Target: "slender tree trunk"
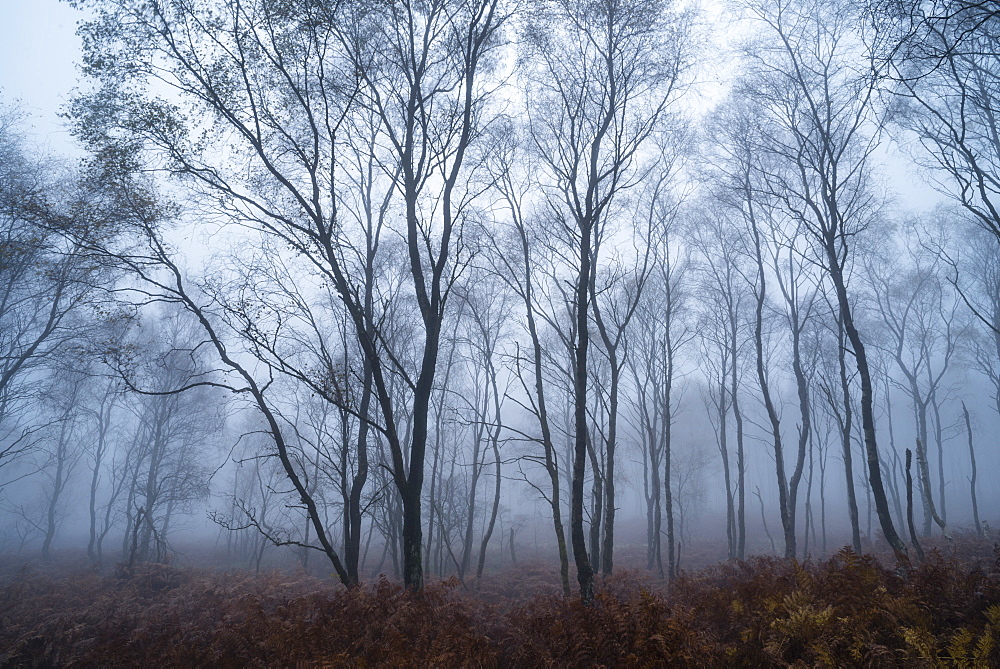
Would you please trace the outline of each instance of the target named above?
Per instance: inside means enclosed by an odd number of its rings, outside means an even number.
[[[663,428],[664,440],[664,497],[667,526],[668,578],[672,580],[677,576],[677,546],[675,530],[673,496],[671,479],[672,481],[671,424],[672,420],[669,399],[665,403],[664,411],[665,411]],[[668,383],[667,396],[669,398],[670,391]],[[663,571],[661,562],[660,567],[661,576]]]
[[[938,508],[942,523],[947,523],[946,498],[946,485],[944,469],[943,444],[943,427],[941,423],[940,408],[940,404],[935,397],[930,398],[934,413],[935,439],[937,449],[938,463],[939,503]]]
[[[983,538],[983,531],[979,515],[976,486],[977,480],[977,470],[970,416],[964,401],[962,402],[963,416],[967,432],[971,466],[970,489],[975,528],[978,537]]]
[[[843,403],[843,419],[840,423],[842,454],[844,462],[849,516],[851,524],[853,549],[858,553],[862,552],[859,523],[859,517],[853,472],[853,457],[851,445],[851,433],[853,426],[853,411],[846,362],[846,347],[843,314],[838,319],[838,357]]]
[[[780,422],[772,400],[766,372],[763,347],[763,307],[765,299],[765,290],[763,266],[759,254],[759,240],[758,243],[758,279],[755,318],[754,340],[756,355],[756,370],[764,404],[770,425],[772,442],[774,452],[779,502],[779,511],[783,532],[786,558],[795,557],[794,517],[789,513],[788,500],[788,486],[786,478]]]
[[[826,516],[825,481],[826,459],[828,452],[829,444],[826,442],[820,455],[820,513],[821,535],[822,544],[821,545],[821,554],[825,557],[827,553],[827,539]]]
[[[559,465],[551,432],[544,388],[543,350],[535,318],[530,247],[523,224],[518,221],[517,229],[521,243],[521,253],[525,274],[525,281],[522,291],[525,307],[525,313],[532,346],[532,361],[534,385],[534,393],[544,458],[545,469],[548,475],[551,489],[550,503],[554,533],[556,538],[560,563],[560,581],[564,597],[570,597],[569,564],[568,549],[562,517],[562,502]]]
[[[619,395],[620,370],[616,345],[610,345],[608,349],[611,376],[610,403],[608,419],[608,434],[606,446],[605,501],[604,539],[601,564],[602,574],[606,576],[611,574],[613,570],[614,536],[616,507],[615,473]]]
[[[672,397],[674,370],[674,350],[668,322],[665,328],[665,377],[663,384],[662,419],[663,446],[662,450],[664,461],[664,499],[667,524],[668,576],[671,580],[677,577],[677,548],[674,513],[674,503],[672,489],[672,424],[673,420]],[[663,569],[661,561],[659,567],[661,576]]]
[[[861,383],[862,396],[861,397],[862,421],[870,484],[875,502],[876,510],[884,536],[896,554],[898,560],[902,562],[906,561],[906,548],[896,531],[891,516],[882,480],[878,454],[873,404],[873,393],[871,377],[865,347],[855,326],[842,272],[832,240],[827,241],[827,256],[831,277],[837,294],[843,325],[852,347]]]
[[[434,449],[432,463],[428,521],[428,532],[426,548],[425,577],[430,575],[434,567],[434,532],[436,524],[440,525],[440,518],[437,517],[439,501],[439,484],[443,474],[439,470],[441,463],[440,453],[441,449],[441,434],[439,429],[435,435]]]
[[[464,531],[461,557],[458,572],[459,580],[463,579],[470,563],[473,539],[474,523],[476,507],[478,482],[481,474],[482,466],[480,460],[480,452],[482,431],[481,426],[476,432],[474,439],[471,477],[468,496],[465,531]]]
[[[764,504],[758,486],[755,490],[754,494],[758,497],[763,530],[770,543],[772,553],[776,553],[776,546],[767,524]]]
[[[88,504],[90,528],[89,529],[89,538],[87,552],[89,557],[93,562],[98,557],[95,550],[97,541],[97,505],[96,500],[103,454],[104,431],[102,430],[98,437],[99,443],[96,451],[91,479]]]
[[[719,428],[719,447],[722,459],[725,491],[726,495],[727,525],[728,558],[733,559],[737,557],[736,528],[728,450],[726,421],[727,413],[725,402],[726,390],[724,377],[720,382],[719,388],[720,396],[720,404],[718,412]]]
[[[798,427],[798,447],[796,455],[796,462],[789,485],[788,500],[789,512],[794,542],[794,530],[798,492],[804,470],[807,449],[811,441],[811,412],[808,383],[803,367],[801,353],[801,326],[798,321],[797,310],[793,318],[792,336],[793,358],[793,370],[795,377],[798,396],[800,423]],[[808,543],[808,528],[805,535]],[[807,507],[809,502],[807,494]],[[795,557],[794,552],[790,557]]]
[[[929,467],[927,463],[926,450],[926,444],[918,439],[916,446],[916,455],[918,472],[924,493],[923,498],[927,515],[925,519],[925,536],[930,534],[929,528],[931,520],[938,525],[944,534],[948,536],[947,526],[937,512],[932,497],[933,492],[930,480]]]
[[[571,538],[582,602],[587,605],[593,604],[594,596],[594,574],[586,547],[583,512],[584,498],[584,485],[588,443],[587,406],[588,387],[589,305],[588,299],[591,276],[592,225],[585,221],[580,227],[579,266],[575,296],[576,340],[574,367],[574,429],[575,435],[571,498]]]
[[[644,466],[644,485],[648,488],[647,497],[647,569],[652,570],[657,567],[659,575],[663,576],[660,540],[660,533],[662,521],[660,498],[660,482],[659,463],[657,455],[657,438],[654,425],[647,424],[643,430]],[[648,423],[649,418],[647,409],[643,408],[644,420]]]
[[[899,489],[899,479],[897,475],[898,470],[895,465],[898,460],[898,453],[895,446],[894,429],[892,414],[892,404],[888,384],[886,384],[885,395],[886,417],[888,426],[889,444],[889,450],[893,457],[893,466],[887,468],[891,474],[888,478],[888,483],[893,499],[893,503],[896,511],[897,517],[901,525],[905,525],[905,516],[902,509],[901,495]]]
[[[907,522],[912,544],[918,559],[922,562],[924,559],[924,555],[918,540],[913,518],[913,483],[911,469],[912,453],[910,449],[906,449],[905,457],[906,481],[907,515]]]
[[[494,529],[499,510],[501,490],[501,461],[499,447],[499,443],[501,428],[501,410],[499,390],[497,382],[497,373],[492,360],[492,350],[487,360],[487,372],[489,376],[493,399],[493,425],[490,437],[490,443],[495,462],[495,482],[492,509],[489,522],[481,542],[479,558],[476,575],[480,580],[484,569],[487,548]],[[511,539],[511,553],[513,562],[513,533]],[[501,551],[503,538],[501,533]]]
[[[591,503],[592,507],[590,533],[589,539],[591,548],[590,555],[591,565],[595,572],[600,570],[602,554],[600,539],[603,519],[604,499],[604,477],[601,473],[601,459],[596,452],[594,434],[589,434],[588,439],[588,454],[593,472]]]
[[[57,454],[56,473],[53,480],[53,489],[48,501],[46,517],[46,530],[42,548],[42,559],[47,561],[50,557],[50,549],[57,530],[57,511],[62,491],[65,486],[64,476],[65,472],[67,443],[68,439],[66,423],[69,417],[65,415],[60,431],[57,444]]]
[[[368,450],[369,426],[367,419],[369,415],[372,396],[372,376],[369,362],[364,360],[362,394],[359,409],[360,417],[357,436],[358,464],[353,478],[349,500],[349,534],[345,554],[345,569],[350,580],[354,583],[360,583],[360,562],[362,527],[362,494],[367,481],[369,470]]]
[[[482,578],[485,564],[487,548],[493,532],[498,514],[501,490],[501,463],[499,449],[499,422],[491,439],[491,444],[495,462],[495,482],[493,500],[489,522],[483,536],[481,543],[476,574],[477,579]],[[497,407],[497,420],[499,421],[499,410]],[[502,546],[502,532],[500,540]]]
[[[814,474],[814,440],[812,434],[810,434],[808,456],[808,466],[806,490],[805,511],[805,528],[804,537],[803,556],[807,558],[810,554],[810,534],[811,532],[813,546],[815,543],[815,521],[812,502],[812,497]]]
[[[740,560],[745,559],[746,536],[746,469],[745,458],[743,417],[739,402],[738,375],[737,361],[738,357],[737,334],[735,319],[731,320],[731,356],[732,360],[730,393],[735,426],[737,471],[737,496],[735,514],[736,558]]]

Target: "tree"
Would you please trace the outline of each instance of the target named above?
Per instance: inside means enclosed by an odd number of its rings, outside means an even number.
[[[514,373],[528,399],[520,405],[531,414],[538,425],[538,436],[522,432],[521,439],[541,445],[541,455],[527,454],[527,459],[541,464],[548,479],[548,492],[532,483],[527,475],[522,474],[525,481],[537,491],[550,507],[560,563],[560,579],[564,597],[570,596],[568,554],[563,521],[559,460],[550,419],[550,402],[547,398],[543,328],[553,323],[544,308],[546,287],[542,279],[541,265],[550,259],[536,227],[526,218],[528,205],[525,201],[534,186],[529,175],[535,163],[512,122],[497,127],[495,146],[486,165],[500,200],[499,209],[505,213],[506,233],[483,235],[491,248],[486,257],[492,264],[493,273],[509,287],[523,305],[524,327],[528,336],[529,353],[516,352],[513,359]],[[515,172],[513,165],[524,164],[525,170]]]
[[[840,439],[841,452],[844,468],[847,503],[852,535],[852,544],[855,551],[860,553],[862,549],[854,468],[854,459],[852,445],[856,411],[853,387],[856,374],[852,374],[848,366],[846,333],[839,310],[831,304],[833,296],[825,295],[828,308],[833,317],[833,322],[825,337],[820,340],[819,346],[824,352],[836,351],[836,356],[820,354],[818,369],[818,382],[824,401],[823,406],[827,415],[836,423]]]
[[[592,301],[591,289],[599,261],[598,251],[612,228],[616,197],[639,180],[638,159],[679,88],[686,61],[685,24],[669,3],[653,0],[572,3],[565,0],[532,3],[530,20],[524,35],[525,50],[524,65],[533,80],[527,91],[531,139],[544,171],[544,200],[550,222],[559,226],[572,251],[573,295],[569,307],[574,320],[573,361],[574,448],[571,500],[571,538],[582,599],[589,604],[593,599],[593,566],[587,552],[583,524],[584,479],[588,454],[588,363]]]
[[[709,417],[716,432],[718,446],[722,460],[727,502],[727,535],[730,559],[744,559],[746,543],[746,504],[744,430],[744,413],[740,406],[741,388],[745,371],[745,348],[748,344],[746,309],[750,296],[741,274],[741,264],[746,260],[741,248],[740,229],[721,207],[708,202],[688,232],[690,243],[701,255],[694,266],[699,276],[699,295],[701,307],[697,328],[704,354],[700,360],[708,378],[707,390]],[[732,490],[727,427],[731,408],[736,434],[736,492]]]
[[[873,388],[865,343],[858,329],[848,288],[851,269],[851,244],[863,233],[879,209],[877,196],[871,189],[872,155],[877,143],[873,82],[857,64],[865,60],[851,31],[859,23],[857,14],[850,6],[810,1],[795,4],[786,0],[749,3],[750,12],[768,39],[753,54],[753,65],[763,83],[759,97],[770,118],[764,138],[775,158],[791,168],[776,175],[770,189],[805,228],[812,247],[814,260],[823,268],[836,298],[837,309],[856,364],[860,382],[862,424],[869,481],[884,536],[900,560],[905,560],[906,549],[893,526],[882,479],[875,423]]]
[[[889,80],[888,90],[897,98],[894,121],[899,127],[916,136],[923,151],[913,156],[917,162],[930,168],[928,175],[937,188],[960,204],[976,222],[1000,241],[1000,148],[995,139],[1000,128],[995,112],[1000,100],[1000,23],[1000,5],[994,1],[943,0],[921,3],[909,1],[898,3],[877,3],[870,11],[872,27],[871,41]]]
[[[196,383],[208,372],[200,355],[196,331],[176,313],[162,314],[158,324],[163,339],[138,341],[136,349],[146,351],[146,355],[134,358],[121,370],[128,385],[133,391],[127,406],[135,419],[133,440],[127,454],[125,495],[122,501],[127,522],[124,539],[129,562],[164,559],[169,549],[169,532],[176,513],[189,508],[192,503],[207,498],[211,465],[208,435],[221,431],[222,403],[218,390],[202,385],[191,387],[185,392],[173,392]]]
[[[472,271],[458,294],[466,308],[466,324],[465,345],[474,383],[472,387],[474,399],[470,406],[473,426],[473,479],[477,478],[485,461],[485,453],[487,445],[493,457],[494,485],[488,523],[481,539],[475,576],[481,579],[485,564],[487,548],[495,527],[500,503],[502,474],[500,450],[502,423],[502,408],[509,389],[500,385],[498,360],[503,339],[506,335],[513,297],[504,283],[495,281],[483,270],[477,269]],[[475,504],[475,484],[469,491],[469,507],[462,561],[459,573],[461,578],[467,568],[472,541],[472,526]]]
[[[73,216],[75,206],[86,202],[86,191],[73,182],[71,175],[56,161],[30,155],[20,129],[23,118],[16,110],[0,102],[0,488],[4,485],[12,464],[33,448],[36,426],[21,420],[32,400],[28,385],[40,366],[81,332],[70,324],[71,316],[100,281],[76,253],[74,245],[61,233],[81,227],[81,221]]]
[[[983,528],[980,520],[977,495],[977,470],[972,428],[970,416],[964,401],[962,403],[962,411],[965,424],[969,447],[971,468],[970,487],[974,524],[977,536],[983,537]]]
[[[691,321],[685,317],[685,308],[689,303],[690,253],[687,248],[677,248],[675,203],[666,191],[667,172],[663,172],[653,189],[649,214],[658,221],[648,242],[653,256],[651,275],[636,308],[635,325],[630,334],[627,366],[633,381],[632,411],[642,450],[643,485],[647,506],[647,569],[656,567],[662,577],[663,571],[661,543],[662,519],[665,512],[667,527],[667,576],[672,579],[677,575],[677,541],[674,518],[674,442],[672,428],[680,395],[677,386],[682,375],[680,354],[695,336]]]
[[[962,300],[975,316],[969,330],[969,337],[966,341],[970,349],[969,356],[974,366],[990,383],[994,408],[1000,415],[1000,247],[991,243],[990,235],[979,227],[966,226],[959,234],[965,251],[957,256],[947,256],[945,262],[949,265],[950,281],[956,288]]]
[[[795,524],[798,490],[803,475],[811,426],[811,414],[806,371],[803,366],[803,334],[813,315],[818,292],[810,263],[806,258],[808,243],[802,223],[782,210],[778,199],[770,191],[767,180],[783,167],[770,161],[759,124],[763,116],[755,107],[754,97],[758,83],[753,78],[743,82],[733,98],[718,111],[712,127],[717,149],[716,168],[721,175],[717,196],[744,220],[746,252],[756,270],[745,277],[755,297],[754,333],[757,379],[771,431],[786,558],[796,555]],[[791,365],[796,386],[799,409],[798,437],[791,477],[787,476],[779,408],[775,403],[765,352],[765,315],[777,311],[790,333]],[[773,283],[779,290],[767,289]]]
[[[368,367],[380,415],[377,428],[388,445],[394,483],[403,502],[403,578],[410,589],[423,586],[421,508],[430,403],[450,287],[462,268],[461,230],[471,195],[463,188],[468,170],[465,162],[484,122],[488,91],[481,78],[499,44],[505,16],[497,0],[418,3],[321,2],[155,3],[141,5],[113,0],[94,0],[96,19],[84,25],[87,72],[101,83],[95,95],[81,97],[74,106],[82,137],[114,154],[162,164],[223,221],[247,228],[289,249],[331,286],[346,310]],[[401,212],[412,299],[419,314],[423,340],[415,367],[403,367],[401,358],[388,349],[355,260],[365,266],[379,251],[381,227],[362,228],[366,246],[353,245],[351,219],[340,215],[342,175],[355,168],[336,159],[346,136],[358,146],[375,147],[372,162],[392,182],[379,213],[392,204]],[[392,394],[393,375],[404,377],[412,424],[408,440],[399,431],[400,408]],[[153,83],[170,91],[169,100],[155,97]],[[300,494],[309,495],[295,480],[290,463],[284,468]],[[226,358],[224,341],[211,336],[222,358]],[[250,391],[262,403],[264,384]],[[269,429],[277,440],[280,427],[275,419]],[[333,563],[340,563],[331,547],[324,548]],[[230,357],[225,364],[233,370],[240,365]],[[358,134],[354,121],[366,123]]]
[[[64,495],[71,477],[83,454],[80,444],[81,438],[80,402],[82,393],[87,380],[85,375],[70,365],[52,373],[43,394],[43,403],[52,414],[52,420],[42,434],[44,456],[47,461],[42,470],[47,483],[44,487],[46,499],[45,528],[41,552],[44,561],[51,557],[51,547],[57,531],[65,513],[64,504]]]
[[[915,453],[924,512],[924,535],[929,534],[932,520],[945,532],[943,453],[939,406],[947,394],[944,381],[962,340],[966,327],[959,315],[960,301],[951,295],[942,276],[943,270],[941,256],[922,244],[915,248],[911,245],[892,256],[906,258],[907,266],[901,267],[895,262],[885,259],[871,269],[875,300],[887,332],[887,345],[905,382],[901,384],[913,406],[917,440]],[[934,502],[928,458],[930,436],[928,427],[929,410],[935,413],[940,481],[938,503]],[[928,233],[915,226],[908,229],[907,238],[920,241]]]

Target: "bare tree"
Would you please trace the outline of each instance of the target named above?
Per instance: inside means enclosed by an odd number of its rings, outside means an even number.
[[[661,543],[662,519],[665,512],[667,527],[667,576],[674,578],[677,572],[677,542],[674,507],[673,422],[681,394],[677,386],[681,375],[681,353],[695,336],[692,322],[685,318],[685,306],[689,304],[690,258],[688,249],[679,248],[673,231],[675,222],[669,196],[660,192],[650,212],[661,220],[649,242],[654,251],[654,266],[645,291],[637,306],[635,328],[630,332],[628,366],[635,392],[630,401],[642,449],[643,483],[647,506],[647,569],[656,567],[662,577],[663,571]]]
[[[493,456],[493,494],[486,528],[482,535],[476,572],[477,578],[481,578],[485,563],[487,548],[495,527],[500,504],[501,476],[500,438],[502,429],[501,412],[508,389],[501,385],[499,360],[510,319],[513,296],[506,285],[482,270],[473,269],[463,285],[456,288],[456,294],[462,305],[463,321],[461,343],[469,369],[469,396],[465,401],[473,446],[467,512],[459,577],[463,579],[471,560],[478,481],[486,465],[487,451]]]
[[[58,371],[54,371],[43,394],[43,402],[55,415],[42,436],[44,456],[46,460],[42,472],[47,482],[45,486],[46,504],[44,537],[41,550],[42,557],[45,561],[51,557],[51,547],[57,531],[65,514],[63,494],[66,490],[73,472],[84,454],[80,446],[82,427],[80,405],[82,392],[87,381],[86,376],[71,366],[66,366]]]
[[[939,255],[922,246],[914,248],[910,244],[908,249],[894,256],[906,258],[908,266],[902,268],[895,262],[883,260],[879,266],[871,268],[872,281],[876,283],[874,298],[887,331],[888,346],[899,370],[905,380],[901,385],[913,405],[917,438],[916,457],[924,517],[923,533],[929,535],[932,519],[945,531],[943,449],[938,405],[946,395],[945,378],[957,352],[966,327],[959,315],[960,300],[951,294],[942,276],[942,263]],[[931,410],[937,415],[936,428],[940,480],[938,504],[934,501],[928,459],[929,434],[928,423]],[[922,237],[920,229],[915,227],[908,236],[919,241]]]
[[[167,556],[169,532],[176,514],[208,496],[208,480],[212,465],[207,436],[220,431],[223,406],[219,391],[199,384],[182,393],[173,391],[199,383],[206,371],[192,327],[182,319],[183,313],[161,314],[158,324],[162,339],[140,339],[134,351],[143,350],[146,355],[126,361],[126,366],[119,370],[133,392],[127,405],[135,420],[135,435],[127,454],[126,491],[122,500],[127,521],[125,529],[126,552],[130,564],[137,560],[162,560]]]
[[[845,329],[838,309],[831,304],[832,298],[826,294],[827,306],[833,321],[819,346],[826,351],[836,351],[836,356],[820,355],[818,369],[818,381],[823,400],[823,408],[836,424],[840,438],[841,454],[844,467],[847,503],[852,535],[852,546],[857,553],[862,550],[855,478],[852,439],[856,413],[855,400],[855,374],[850,371],[847,360],[848,351]]]
[[[869,480],[883,534],[901,561],[906,550],[893,525],[883,484],[875,425],[873,387],[864,340],[858,330],[848,286],[851,272],[852,242],[865,230],[876,213],[879,201],[871,186],[872,154],[877,144],[874,86],[853,30],[859,24],[856,10],[843,3],[769,1],[748,3],[751,14],[762,31],[762,42],[751,53],[762,84],[759,98],[769,117],[765,138],[773,157],[791,168],[774,175],[771,190],[806,229],[815,261],[822,267],[834,293],[839,315],[856,364],[861,388],[861,415]]]
[[[496,146],[487,165],[500,199],[498,207],[510,225],[508,235],[486,235],[491,250],[487,257],[493,264],[493,273],[506,283],[523,304],[524,323],[530,348],[527,354],[517,351],[513,358],[514,374],[521,384],[527,403],[520,403],[538,422],[538,436],[523,434],[521,438],[541,446],[541,454],[530,453],[526,458],[542,465],[548,479],[548,491],[532,483],[526,474],[522,477],[546,500],[550,508],[560,563],[560,577],[564,597],[570,594],[568,553],[562,514],[559,458],[553,436],[554,428],[550,421],[550,402],[547,398],[543,328],[552,323],[544,309],[546,288],[539,265],[548,258],[545,244],[539,242],[535,227],[526,218],[528,205],[526,201],[533,185],[529,175],[533,165],[530,153],[526,151],[514,125],[509,123],[497,127]],[[512,167],[522,163],[526,169],[517,173]]]
[[[934,0],[926,3],[911,2],[877,4],[874,8],[871,40],[889,81],[887,88],[897,101],[893,120],[902,131],[916,135],[922,151],[914,155],[915,161],[929,168],[928,177],[937,188],[960,204],[981,227],[1000,241],[1000,149],[996,139],[1000,126],[995,111],[1000,101],[1000,32],[998,28],[998,5],[995,1]]]
[[[808,244],[803,223],[780,208],[781,200],[771,193],[768,182],[783,166],[770,160],[760,125],[763,119],[759,110],[755,110],[757,83],[753,78],[743,82],[733,98],[716,113],[712,133],[717,149],[716,168],[721,174],[717,197],[728,204],[743,220],[746,231],[745,245],[755,271],[745,277],[755,295],[754,336],[757,365],[757,379],[770,427],[779,490],[779,508],[783,529],[786,557],[794,557],[796,550],[795,522],[798,490],[804,470],[811,422],[807,373],[803,366],[802,334],[814,315],[818,292],[812,264],[807,258]],[[788,327],[792,370],[797,392],[799,415],[798,439],[790,479],[787,474],[780,418],[765,354],[765,318],[775,311]]]
[[[740,401],[746,362],[746,348],[749,344],[747,306],[751,297],[741,267],[746,262],[739,227],[721,207],[708,205],[688,231],[690,242],[699,255],[695,268],[700,278],[699,296],[702,307],[697,329],[707,354],[701,358],[709,378],[708,390],[710,418],[716,431],[720,453],[722,457],[727,497],[727,531],[730,558],[744,559],[746,543],[746,472],[744,434],[744,412],[741,408]],[[736,435],[736,491],[732,490],[727,427],[731,408]]]
[[[544,168],[545,205],[573,250],[571,257],[574,291],[571,310],[575,325],[573,372],[574,376],[574,448],[571,505],[571,538],[582,598],[587,604],[593,600],[593,568],[587,552],[583,526],[583,504],[588,432],[588,362],[593,285],[602,241],[612,228],[616,198],[641,176],[636,164],[640,154],[678,90],[686,60],[685,22],[668,3],[657,0],[575,3],[557,0],[532,3],[530,20],[524,35],[524,67],[535,75],[527,91],[532,141]]]
[[[368,366],[380,415],[378,430],[385,441],[403,509],[403,576],[408,587],[421,588],[423,579],[421,507],[430,404],[449,289],[462,266],[460,233],[468,202],[466,158],[480,131],[488,94],[481,81],[482,69],[500,43],[499,32],[505,18],[496,0],[422,3],[274,3],[261,0],[236,4],[95,2],[98,17],[82,29],[88,36],[88,70],[101,84],[96,94],[76,101],[81,134],[98,146],[142,148],[169,161],[169,170],[194,193],[207,194],[205,205],[221,218],[277,240],[322,276],[343,303]],[[412,298],[420,318],[423,341],[415,368],[403,366],[401,357],[388,350],[355,271],[350,221],[339,215],[341,172],[350,168],[336,160],[342,136],[350,134],[355,110],[374,126],[376,163],[391,180],[392,197],[401,212]],[[411,429],[407,440],[400,432],[399,407],[391,393],[392,375],[402,375],[409,390]],[[172,91],[170,104],[148,95],[122,95],[127,90],[146,90],[151,81]],[[378,250],[369,227],[361,263]]]
[[[71,317],[99,281],[94,279],[94,270],[80,260],[73,243],[60,233],[83,229],[83,222],[72,216],[74,203],[84,203],[87,194],[65,167],[53,160],[31,155],[20,129],[23,119],[17,110],[0,102],[0,486],[31,471],[10,472],[10,466],[32,449],[36,427],[21,420],[32,400],[29,381],[44,362],[82,332],[78,325],[70,326]]]

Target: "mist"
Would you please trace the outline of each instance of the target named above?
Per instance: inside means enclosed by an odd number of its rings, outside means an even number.
[[[127,581],[160,567],[316,577],[338,593],[395,583],[411,594],[449,582],[472,591],[525,569],[538,569],[546,591],[590,609],[627,573],[668,594],[712,570],[864,567],[915,575],[935,558],[987,560],[999,520],[1000,418],[1000,161],[995,99],[1000,92],[993,3],[707,2],[646,0],[621,2],[130,2],[80,2],[80,80],[61,112],[83,158],[59,156],[31,132],[31,116],[11,98],[0,102],[0,544],[7,564],[73,565]]]

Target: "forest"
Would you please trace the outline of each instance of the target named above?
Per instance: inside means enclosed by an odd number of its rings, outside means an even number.
[[[0,666],[261,665],[998,666],[1000,637],[1000,383],[1000,0],[64,0],[78,12],[80,79],[61,112],[80,157],[50,151],[31,132],[31,117],[14,98],[0,97]]]

